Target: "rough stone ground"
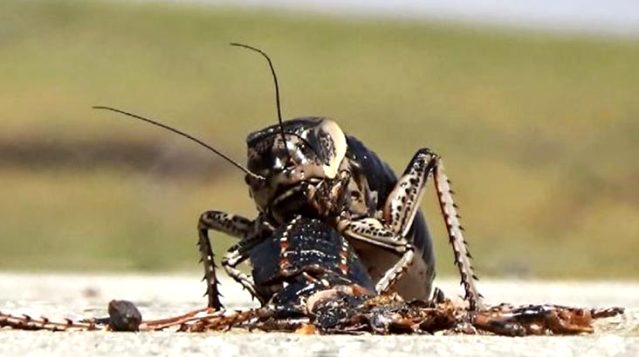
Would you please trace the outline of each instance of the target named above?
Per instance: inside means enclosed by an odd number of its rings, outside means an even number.
[[[376,356],[414,356],[418,355],[467,356],[503,354],[529,356],[573,356],[639,355],[639,284],[626,282],[554,282],[509,280],[505,281],[482,281],[480,287],[488,302],[535,303],[552,303],[582,306],[626,306],[625,316],[603,320],[597,323],[595,335],[563,337],[554,336],[517,338],[477,336],[307,336],[275,333],[180,334],[167,332],[141,333],[117,333],[91,332],[59,333],[0,330],[0,356],[37,355],[163,355],[268,356],[272,355],[347,356],[363,355]],[[183,312],[203,306],[205,300],[201,297],[204,285],[198,281],[198,273],[185,275],[130,275],[0,274],[0,311],[57,317],[105,316],[107,303],[111,298],[128,299],[137,303],[146,318],[155,318]],[[227,308],[238,308],[251,306],[250,298],[233,283],[225,281],[223,287]],[[461,293],[455,281],[444,280],[437,283],[450,296]]]

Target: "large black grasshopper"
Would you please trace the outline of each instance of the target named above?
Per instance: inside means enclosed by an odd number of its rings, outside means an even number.
[[[428,149],[421,149],[416,152],[401,176],[397,177],[389,166],[355,137],[345,134],[336,122],[326,117],[305,117],[282,121],[278,82],[272,62],[264,52],[251,46],[233,43],[232,45],[247,48],[263,55],[268,62],[275,84],[278,124],[250,133],[247,138],[248,155],[246,168],[203,142],[183,132],[135,114],[108,107],[94,107],[114,111],[165,128],[188,138],[213,151],[246,173],[245,180],[258,211],[257,218],[251,219],[219,211],[207,211],[201,215],[198,223],[199,248],[204,265],[209,307],[221,308],[212,249],[208,234],[209,229],[219,231],[240,239],[240,244],[232,247],[222,261],[222,265],[231,277],[249,287],[250,278],[236,268],[242,262],[250,258],[251,249],[258,247],[263,238],[297,215],[319,219],[334,228],[350,241],[376,283],[377,293],[393,289],[406,298],[429,299],[435,272],[432,240],[419,207],[428,177],[433,175],[438,200],[454,253],[454,261],[459,270],[463,287],[471,309],[477,309],[481,296],[475,287],[473,270],[447,176],[440,157]]]

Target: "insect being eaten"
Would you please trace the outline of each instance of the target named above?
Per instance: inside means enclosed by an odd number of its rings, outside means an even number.
[[[267,61],[274,80],[278,123],[249,134],[247,138],[248,153],[245,167],[204,142],[188,134],[151,119],[112,107],[98,106],[93,108],[113,111],[164,128],[192,140],[219,155],[244,172],[250,195],[255,203],[258,213],[254,219],[214,210],[205,212],[200,216],[198,224],[199,239],[198,244],[204,267],[209,308],[221,309],[213,251],[208,234],[209,230],[219,231],[240,239],[239,243],[230,248],[222,261],[222,266],[231,277],[246,287],[262,304],[266,303],[262,294],[251,289],[253,278],[241,272],[237,266],[251,257],[252,249],[258,249],[263,240],[296,216],[318,219],[336,230],[345,237],[355,250],[374,281],[376,293],[396,292],[405,299],[430,299],[435,275],[435,262],[431,238],[420,205],[428,178],[433,177],[438,201],[453,251],[455,264],[459,271],[469,310],[476,310],[482,307],[481,297],[475,285],[475,276],[447,176],[440,157],[429,149],[423,148],[417,151],[399,178],[388,165],[356,138],[345,133],[335,121],[325,117],[305,117],[282,120],[279,87],[276,73],[270,57],[261,50],[244,44],[230,44],[260,53]]]
[[[134,303],[126,300],[112,300],[108,306],[108,317],[73,320],[69,319],[61,320],[0,312],[0,327],[22,330],[74,331],[149,331],[172,330],[182,332],[226,331],[234,329],[293,332],[305,334],[492,334],[510,336],[543,335],[570,335],[594,332],[594,320],[623,314],[623,308],[578,308],[551,304],[514,306],[509,304],[500,304],[470,312],[437,292],[431,301],[417,300],[406,301],[395,293],[377,294],[373,282],[362,262],[343,236],[333,228],[320,220],[297,215],[270,234],[261,238],[259,245],[247,252],[253,265],[251,275],[253,282],[245,287],[257,294],[264,303],[262,307],[243,310],[216,310],[212,308],[199,309],[175,316],[152,320],[142,319],[142,314]]]

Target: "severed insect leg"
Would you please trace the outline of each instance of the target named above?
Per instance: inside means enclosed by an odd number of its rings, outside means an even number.
[[[273,230],[260,215],[256,220],[251,220],[237,215],[233,215],[219,211],[206,211],[199,217],[198,228],[199,237],[198,244],[198,248],[204,268],[204,279],[207,285],[206,294],[208,301],[207,306],[218,310],[222,308],[218,286],[219,282],[216,276],[214,257],[213,251],[208,233],[209,230],[214,230],[222,232],[234,237],[244,239],[250,235],[262,230]]]
[[[54,331],[82,331],[105,330],[108,326],[103,324],[98,324],[94,321],[74,321],[70,319],[65,319],[64,322],[57,321],[53,321],[46,317],[34,318],[26,314],[20,315],[13,315],[0,312],[0,328],[5,327],[18,330],[28,330],[33,331],[37,330]]]
[[[122,331],[138,331],[142,319],[142,315],[134,303],[124,300],[111,300],[108,305],[108,309],[109,317],[103,318],[93,318],[76,321],[69,319],[64,319],[64,322],[52,320],[46,317],[34,318],[26,314],[18,316],[0,312],[0,328],[6,326],[14,329],[23,330],[69,331],[90,331],[99,330]]]
[[[263,320],[271,318],[275,313],[274,309],[267,307],[261,307],[261,308],[245,310],[231,311],[219,311],[209,316],[200,318],[196,320],[194,319],[194,323],[184,323],[179,331],[192,332],[198,332],[228,330],[236,326],[246,324],[249,329],[254,327],[256,324],[256,320]]]
[[[140,331],[160,331],[170,327],[179,326],[190,322],[197,321],[207,318],[218,316],[220,316],[225,313],[225,310],[215,310],[211,308],[204,308],[187,312],[181,315],[167,318],[152,320],[147,320],[142,322],[139,327]]]
[[[183,332],[202,332],[210,330],[216,330],[229,329],[233,327],[244,323],[252,319],[259,318],[267,318],[272,316],[274,312],[267,308],[252,309],[241,311],[214,310],[209,308],[191,311],[181,315],[162,319],[144,321],[140,326],[140,331],[158,331],[173,327],[178,327],[178,331]]]
[[[437,158],[437,164],[435,165],[434,176],[435,185],[442,214],[444,218],[454,255],[455,264],[458,268],[461,278],[461,283],[464,287],[465,293],[465,298],[469,303],[469,310],[477,310],[483,307],[481,300],[482,296],[478,291],[475,282],[477,278],[473,270],[471,262],[472,257],[468,250],[466,242],[463,235],[463,228],[460,222],[460,217],[457,212],[457,207],[454,202],[450,185],[450,181],[444,171],[444,167],[440,158]]]
[[[623,309],[613,308],[603,310],[578,308],[556,305],[530,305],[517,307],[507,304],[501,304],[491,308],[471,312],[470,317],[472,324],[479,329],[497,334],[513,336],[558,334],[566,335],[571,334],[590,333],[594,331],[592,324],[594,319],[613,316],[623,313]],[[602,316],[597,313],[605,311]]]

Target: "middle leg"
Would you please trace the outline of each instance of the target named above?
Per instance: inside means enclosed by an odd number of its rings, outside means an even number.
[[[214,257],[212,246],[208,233],[209,230],[215,230],[243,240],[250,236],[256,236],[265,230],[272,230],[272,227],[265,221],[261,215],[253,220],[219,211],[206,211],[200,217],[198,223],[198,248],[204,268],[204,279],[207,285],[206,294],[208,301],[207,306],[218,310],[222,308],[218,286],[219,282],[216,275]]]

